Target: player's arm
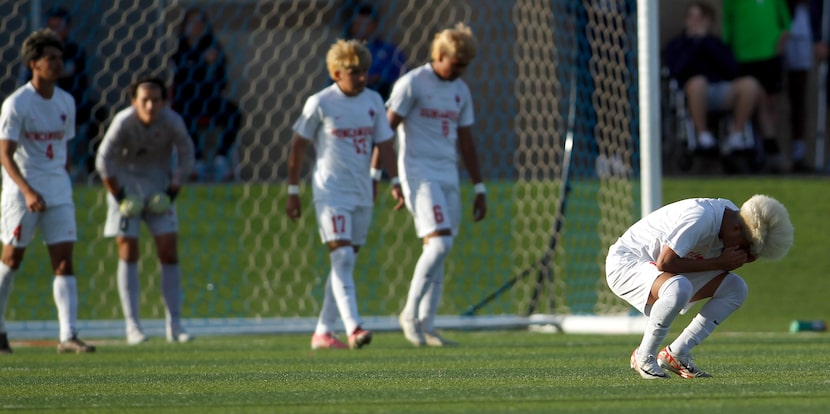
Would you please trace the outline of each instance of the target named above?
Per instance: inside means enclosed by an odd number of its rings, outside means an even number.
[[[713,258],[702,259],[682,258],[669,246],[664,246],[656,261],[657,268],[661,271],[676,274],[692,273],[705,271],[720,270],[730,271],[738,268],[749,261],[749,257],[746,251],[737,246],[728,247],[724,248],[720,256]]]
[[[404,199],[398,174],[395,150],[394,147],[394,140],[390,139],[377,145],[375,149],[375,154],[379,154],[381,161],[383,159],[384,169],[391,178],[392,188],[391,192],[393,197],[397,202],[393,210],[398,210],[402,208],[404,204]]]
[[[305,153],[309,140],[295,133],[292,140],[288,160],[288,198],[286,206],[286,212],[292,222],[301,216],[301,204],[299,196],[299,183],[301,171]]]
[[[169,184],[166,193],[173,202],[179,192],[182,184],[193,169],[195,162],[195,150],[193,142],[186,128],[184,123],[180,118],[173,124],[176,131],[174,144],[176,148],[178,159],[178,164],[177,168],[173,173]]]
[[[9,139],[4,139],[0,138],[0,164],[4,168],[8,175],[17,185],[24,196],[27,207],[30,211],[37,212],[46,210],[46,204],[42,196],[30,186],[28,182],[23,175],[14,159],[14,154],[17,147],[17,142]]]
[[[458,145],[461,156],[465,166],[475,187],[476,196],[474,201],[473,212],[473,218],[476,222],[481,220],[485,217],[487,208],[485,196],[486,192],[481,175],[475,142],[472,133],[472,129],[469,125],[462,127],[458,127]]]
[[[110,126],[100,144],[96,154],[95,165],[101,179],[102,183],[108,192],[113,195],[117,202],[121,202],[126,197],[125,190],[121,188],[116,176],[115,172],[117,168],[118,141],[120,128],[115,120]]]

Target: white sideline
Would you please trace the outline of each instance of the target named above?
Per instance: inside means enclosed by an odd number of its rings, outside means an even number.
[[[646,319],[642,316],[620,315],[603,316],[595,315],[533,315],[529,317],[506,315],[495,316],[437,316],[435,324],[437,329],[462,330],[496,330],[528,328],[537,332],[557,332],[577,334],[627,334],[642,333]],[[317,317],[299,318],[221,318],[183,319],[183,325],[188,332],[195,337],[202,337],[222,335],[304,333],[312,334],[317,322]],[[57,321],[7,321],[6,326],[10,340],[41,339],[52,339],[57,337],[59,329]],[[78,322],[79,336],[83,338],[95,338],[124,337],[124,322],[120,320],[90,320]],[[396,331],[400,329],[397,315],[387,317],[363,317],[363,326],[374,331]],[[165,337],[164,319],[147,319],[142,321],[145,334],[151,337]]]

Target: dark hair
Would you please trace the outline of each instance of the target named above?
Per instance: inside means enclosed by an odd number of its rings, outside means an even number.
[[[62,53],[64,50],[64,46],[63,42],[58,34],[50,29],[46,28],[35,31],[24,40],[22,50],[22,57],[24,62],[27,66],[33,60],[37,60],[41,58],[46,47],[57,47]]]
[[[358,5],[355,15],[365,15],[370,16],[374,20],[378,20],[379,17],[377,9],[375,6],[369,3],[363,3]]]
[[[203,10],[196,8],[189,8],[185,10],[184,15],[179,26],[179,31],[178,33],[180,36],[185,34],[189,18],[194,16],[198,16],[201,21],[205,24],[205,35],[212,35],[212,28],[209,19],[207,15]]]
[[[701,0],[694,0],[689,3],[687,7],[687,11],[694,7],[698,7],[701,11],[704,16],[709,18],[714,22],[716,19],[716,15],[715,8],[709,3],[705,1]]]
[[[153,76],[145,76],[139,78],[129,86],[128,90],[129,96],[131,100],[137,98],[137,91],[140,86],[147,83],[151,84],[158,87],[161,91],[162,99],[166,101],[167,99],[167,88],[164,81],[161,78]]]
[[[67,10],[59,6],[55,6],[47,11],[46,18],[60,18],[64,20],[67,24],[71,23],[71,16]]]

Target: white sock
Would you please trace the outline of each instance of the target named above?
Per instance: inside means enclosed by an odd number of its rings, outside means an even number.
[[[740,276],[730,273],[724,279],[710,300],[703,305],[700,311],[674,342],[670,346],[671,352],[683,355],[690,353],[692,348],[698,345],[711,334],[714,329],[743,304],[748,292],[748,288],[745,282]]]
[[[658,348],[667,335],[671,324],[679,313],[692,297],[692,286],[690,282],[685,276],[677,275],[664,282],[658,293],[658,298],[652,306],[642,341],[637,352],[639,357],[657,354]]]
[[[167,326],[172,328],[174,332],[181,328],[181,322],[180,318],[181,312],[181,274],[179,264],[161,264],[161,286],[163,298],[166,306],[166,320]]]
[[[54,277],[53,284],[53,294],[57,309],[60,329],[59,339],[62,343],[72,338],[76,332],[77,314],[77,283],[74,275],[63,275]]]
[[[140,288],[138,274],[138,262],[127,262],[119,259],[117,269],[117,284],[127,331],[136,330],[141,330],[139,312]]]
[[[407,299],[402,315],[406,319],[421,319],[428,315],[419,314],[422,302],[439,268],[443,271],[444,262],[453,244],[453,236],[441,236],[430,238],[424,246],[421,254],[416,264]],[[440,300],[440,289],[438,295]]]
[[[0,261],[0,333],[6,333],[5,320],[5,314],[7,307],[9,295],[13,288],[14,280],[14,276],[18,270],[12,269]]]
[[[419,316],[422,329],[427,332],[432,332],[434,329],[434,322],[441,299],[442,294],[444,270],[443,265],[437,268],[431,279],[426,292],[419,306]]]
[[[338,312],[335,299],[332,291],[331,272],[327,278],[324,290],[324,297],[317,325],[315,329],[315,334],[324,334],[335,331],[334,326],[337,320]]]
[[[351,334],[360,323],[357,307],[356,291],[353,279],[353,273],[355,265],[356,257],[353,247],[349,245],[338,248],[330,252],[330,257],[332,268],[330,277],[331,281],[331,290],[336,303],[339,314],[345,326],[347,334]]]

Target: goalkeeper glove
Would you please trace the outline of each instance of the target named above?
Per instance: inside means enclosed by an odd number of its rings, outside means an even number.
[[[147,208],[150,213],[155,214],[163,214],[169,211],[172,205],[172,197],[165,193],[158,193],[149,198]]]
[[[122,215],[127,218],[136,216],[140,214],[144,208],[144,204],[143,199],[139,196],[130,194],[125,196],[123,188],[116,197],[116,199],[121,198],[119,202],[119,210]]]

